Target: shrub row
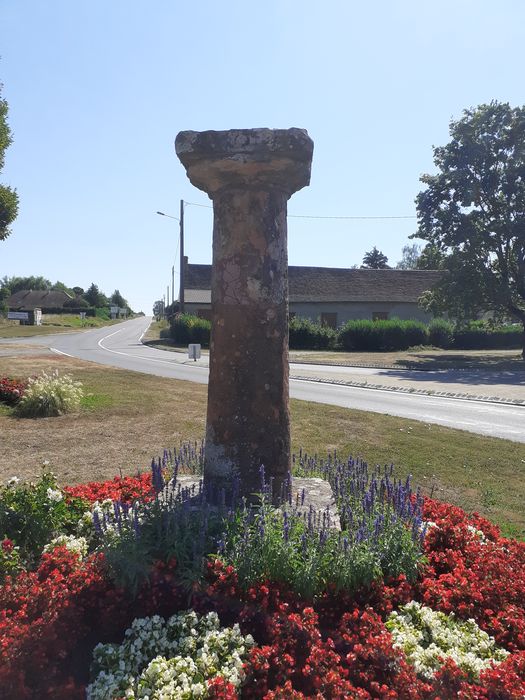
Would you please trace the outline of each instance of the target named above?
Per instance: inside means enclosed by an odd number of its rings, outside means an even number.
[[[173,317],[171,323],[171,338],[178,344],[186,345],[192,343],[196,343],[200,344],[204,347],[209,347],[210,341],[210,335],[211,325],[210,321],[198,317],[190,314],[183,314],[178,316]]]
[[[290,349],[332,350],[339,349],[350,351],[390,351],[405,350],[410,347],[429,345],[445,349],[515,349],[522,347],[523,331],[519,325],[492,327],[483,322],[474,322],[464,327],[456,327],[450,322],[443,319],[435,319],[428,324],[413,320],[350,320],[342,328],[335,330],[313,322],[308,319],[294,317],[290,319],[289,334]],[[189,314],[185,314],[172,319],[170,331],[171,338],[178,344],[200,343],[204,347],[209,347],[211,322]]]

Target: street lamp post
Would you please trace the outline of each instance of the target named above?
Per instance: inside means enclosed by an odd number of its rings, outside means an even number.
[[[180,242],[179,246],[180,250],[180,279],[179,302],[179,311],[184,314],[184,200],[180,199],[180,218],[170,215],[160,211],[155,212],[159,215],[167,217],[179,221],[180,238]],[[174,285],[174,268],[172,268],[172,303],[174,299],[173,289]]]

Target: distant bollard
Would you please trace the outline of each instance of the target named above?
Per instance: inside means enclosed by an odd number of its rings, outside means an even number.
[[[195,361],[201,357],[201,345],[199,344],[189,344],[188,347],[188,355],[189,359],[193,359]]]

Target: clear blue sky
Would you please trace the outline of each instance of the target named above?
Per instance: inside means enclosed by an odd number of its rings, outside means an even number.
[[[178,222],[155,215],[157,209],[178,216],[179,199],[209,206],[208,196],[191,186],[174,152],[173,140],[180,130],[306,127],[315,144],[311,186],[291,197],[288,214],[322,216],[414,216],[420,174],[432,170],[432,146],[447,143],[449,119],[460,117],[463,109],[495,99],[517,105],[525,104],[525,3],[521,0],[442,0],[435,2],[385,0],[367,3],[348,0],[267,0],[258,4],[244,0],[185,2],[150,0],[0,0],[1,49],[0,74],[14,138],[0,180],[18,189],[21,210],[10,237],[0,245],[0,275],[38,275],[87,288],[93,280],[108,295],[117,287],[136,310],[151,311],[152,303],[166,292],[177,247]],[[364,253],[375,245],[395,264],[415,227],[415,220],[332,220],[289,218],[289,264],[343,267],[361,263]],[[186,212],[186,251],[193,263],[211,263],[212,210],[188,205]]]

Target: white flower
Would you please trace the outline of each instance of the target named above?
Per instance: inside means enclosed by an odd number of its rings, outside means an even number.
[[[245,677],[241,667],[249,649],[254,643],[252,638],[242,636],[237,625],[233,628],[220,628],[218,616],[214,613],[201,617],[191,611],[173,616],[166,621],[158,616],[135,620],[125,634],[124,642],[120,645],[97,645],[93,653],[94,665],[100,670],[94,681],[87,689],[88,700],[117,697],[158,700],[170,700],[194,698],[205,698],[207,694],[206,680],[220,674],[237,688]]]
[[[59,502],[63,499],[63,495],[61,491],[59,490],[55,490],[50,487],[47,490],[47,497],[49,501],[54,502]]]
[[[506,650],[496,647],[495,640],[477,626],[473,619],[465,621],[456,618],[454,614],[447,615],[412,601],[389,615],[386,625],[393,637],[395,646],[402,648],[418,674],[430,679],[441,666],[444,659],[450,658],[474,679],[479,678],[479,673],[493,663],[503,661],[509,654]]]
[[[8,488],[15,486],[20,482],[20,478],[16,476],[13,476],[9,478],[7,482],[7,487],[10,487]]]
[[[88,545],[87,540],[83,537],[76,538],[75,536],[60,535],[52,540],[49,544],[45,545],[43,551],[46,552],[52,551],[55,547],[64,546],[70,551],[75,553],[82,559],[87,556],[88,550]]]

